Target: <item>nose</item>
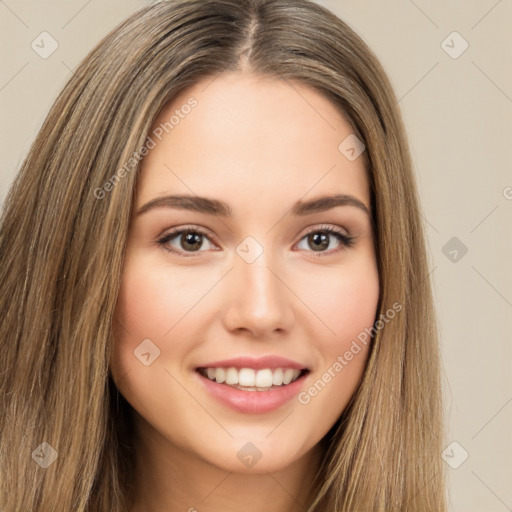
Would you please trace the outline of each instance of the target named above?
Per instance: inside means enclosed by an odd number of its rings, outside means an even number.
[[[272,337],[279,333],[289,332],[295,321],[295,317],[293,309],[293,294],[286,284],[283,272],[275,269],[264,253],[255,261],[249,264],[241,258],[236,258],[233,269],[226,283],[223,317],[225,328],[231,332],[240,331],[249,331],[254,338],[267,339]]]

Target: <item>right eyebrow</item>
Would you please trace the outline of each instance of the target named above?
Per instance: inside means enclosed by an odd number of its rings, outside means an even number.
[[[170,195],[156,198],[146,203],[138,210],[137,215],[141,215],[152,209],[159,208],[174,208],[195,211],[201,213],[226,217],[232,217],[232,211],[229,205],[219,200],[196,196],[180,195]]]

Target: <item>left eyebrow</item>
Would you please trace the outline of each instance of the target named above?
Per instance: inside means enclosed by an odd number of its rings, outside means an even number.
[[[338,194],[338,195],[318,197],[319,198],[304,202],[300,201],[296,202],[292,209],[292,214],[298,216],[303,216],[315,213],[326,211],[339,206],[352,206],[361,210],[370,216],[369,210],[365,204],[354,196],[343,194]]]
[[[188,210],[210,215],[225,217],[232,217],[233,213],[231,207],[226,203],[219,200],[203,197],[188,195],[172,195],[155,198],[146,203],[137,211],[137,215],[141,215],[155,208],[172,208]],[[293,206],[291,210],[292,215],[299,216],[304,216],[329,210],[341,206],[350,206],[355,207],[364,212],[370,217],[370,211],[365,204],[354,196],[345,194],[338,194],[336,195],[320,197],[315,199],[307,201],[297,201]]]

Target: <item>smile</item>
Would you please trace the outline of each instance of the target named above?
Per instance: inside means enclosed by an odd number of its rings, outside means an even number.
[[[312,370],[302,363],[276,355],[268,355],[258,358],[243,356],[222,360],[205,362],[195,367],[194,373],[199,381],[199,385],[208,398],[239,413],[250,414],[260,414],[269,413],[282,407],[293,400],[305,386],[305,382]]]
[[[198,372],[203,376],[219,384],[223,384],[240,390],[249,391],[266,391],[290,384],[295,381],[303,374],[308,371],[291,368],[268,368],[258,369],[243,367],[245,368],[228,367],[230,368],[218,367],[210,367],[208,368],[198,368]]]

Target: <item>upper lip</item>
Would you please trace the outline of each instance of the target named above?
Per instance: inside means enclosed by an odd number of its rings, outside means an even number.
[[[209,362],[197,366],[197,368],[212,368],[225,367],[264,369],[289,368],[301,370],[308,370],[308,366],[290,359],[275,355],[267,355],[261,357],[241,356],[234,358]]]

